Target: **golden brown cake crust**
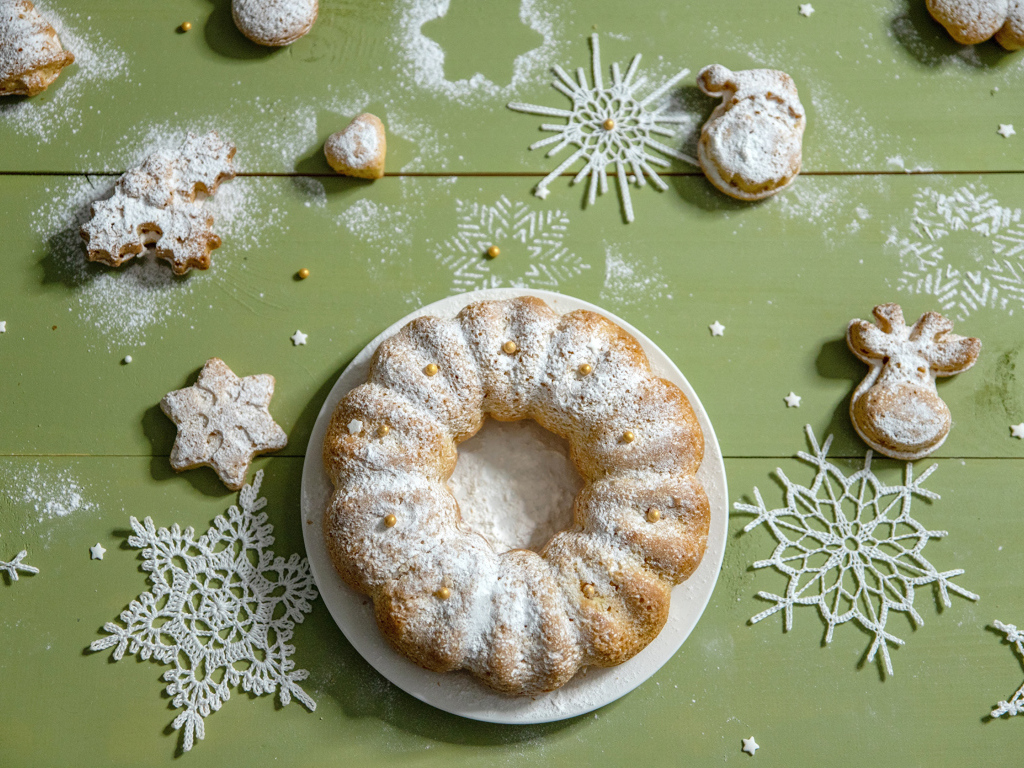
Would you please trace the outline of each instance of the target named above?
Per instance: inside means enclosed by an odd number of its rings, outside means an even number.
[[[71,52],[64,50],[54,27],[42,17],[29,0],[1,0],[0,5],[0,96],[16,95],[34,96],[40,93],[56,80],[63,68],[73,63],[75,57]]]
[[[703,435],[690,403],[676,386],[653,375],[640,343],[606,318],[586,310],[559,315],[536,297],[472,303],[452,319],[418,318],[379,346],[366,383],[352,390],[336,407],[324,441],[324,463],[336,489],[323,518],[327,548],[340,576],[354,589],[372,597],[380,631],[396,649],[421,666],[436,671],[466,669],[497,691],[520,695],[553,690],[568,681],[583,665],[610,666],[626,661],[649,644],[667,622],[671,588],[693,574],[705,551],[710,521],[709,501],[695,475],[703,456]],[[575,503],[573,528],[556,534],[539,553],[523,549],[497,554],[483,538],[464,525],[446,482],[455,467],[457,444],[478,432],[486,414],[503,421],[530,418],[569,441],[571,457],[586,482]]]

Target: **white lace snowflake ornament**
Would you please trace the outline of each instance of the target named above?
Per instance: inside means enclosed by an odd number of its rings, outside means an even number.
[[[130,546],[141,549],[152,588],[133,601],[116,622],[103,625],[108,635],[92,642],[89,649],[97,651],[113,647],[113,659],[120,660],[126,652],[172,666],[163,676],[174,705],[183,709],[173,721],[173,728],[183,730],[182,747],[186,752],[205,735],[204,718],[228,701],[232,685],[257,695],[277,692],[280,703],[286,706],[294,696],[312,712],[317,705],[298,683],[309,675],[306,670],[295,669],[290,642],[295,624],[302,622],[317,594],[307,560],[294,553],[287,561],[271,552],[273,526],[267,522],[266,499],[257,497],[263,474],[260,470],[251,486],[244,486],[239,495],[240,506],[232,506],[225,515],[218,516],[208,532],[196,539],[193,528],[156,528],[151,519],[129,519],[135,533],[127,539]]]
[[[27,555],[27,550],[21,550],[12,561],[4,561],[0,560],[0,570],[6,573],[9,581],[14,582],[19,580],[19,571],[29,574],[38,574],[40,569],[22,562]]]
[[[1024,683],[1008,701],[1000,701],[995,709],[991,713],[991,717],[999,717],[1003,715],[1014,716],[1024,713]],[[997,620],[993,622],[994,626],[1005,634],[1007,642],[1012,643],[1022,664],[1024,664],[1024,633],[1012,624],[1007,625]]]
[[[573,185],[589,176],[588,205],[594,205],[598,191],[604,195],[608,187],[608,166],[613,165],[627,224],[635,219],[628,185],[646,186],[645,175],[662,192],[668,188],[652,166],[667,168],[671,164],[663,158],[650,154],[649,149],[696,166],[697,161],[657,139],[655,135],[673,137],[678,130],[678,125],[692,122],[689,115],[677,113],[666,114],[665,95],[690,72],[684,69],[641,98],[638,94],[648,82],[644,76],[637,77],[641,54],[635,55],[623,76],[617,62],[611,65],[612,83],[606,86],[602,70],[598,37],[595,33],[591,37],[593,87],[589,84],[583,68],[578,68],[575,81],[557,64],[552,70],[556,76],[551,85],[573,102],[570,110],[516,102],[508,103],[508,108],[520,112],[566,119],[566,124],[542,124],[541,129],[555,134],[531,144],[530,150],[555,145],[545,156],[551,157],[570,146],[578,148],[535,187],[534,194],[541,199],[547,198],[549,184],[580,159],[586,163],[573,180]]]
[[[944,606],[950,607],[949,591],[975,601],[979,597],[950,581],[964,572],[960,569],[939,572],[921,553],[930,540],[946,536],[948,532],[929,530],[911,516],[912,498],[938,499],[939,495],[921,486],[938,466],[933,465],[915,480],[912,463],[907,463],[903,485],[885,486],[871,471],[872,451],[867,451],[862,469],[847,476],[826,457],[833,438],[829,436],[820,448],[809,425],[805,429],[814,453],[799,452],[798,457],[818,468],[810,488],[794,483],[779,468],[775,471],[785,488],[785,507],[768,510],[757,487],[753,490],[757,504],[734,503],[735,511],[757,516],[744,529],[745,533],[764,523],[779,543],[769,559],[754,562],[754,568],[772,567],[790,578],[784,596],[762,591],[757,596],[775,604],[750,619],[752,625],[779,611],[784,611],[786,632],[792,627],[794,606],[816,606],[827,627],[824,642],[830,643],[836,626],[853,621],[875,636],[865,658],[871,662],[880,650],[886,673],[893,674],[888,645],[901,645],[905,643],[886,628],[891,612],[906,613],[917,627],[924,622],[914,605],[916,587],[935,583]]]

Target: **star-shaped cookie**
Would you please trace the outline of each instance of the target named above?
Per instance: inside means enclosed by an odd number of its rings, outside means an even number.
[[[161,409],[176,424],[178,431],[170,457],[170,464],[177,472],[201,466],[211,466],[226,486],[233,490],[241,490],[252,458],[256,455],[281,449],[287,445],[287,435],[270,415],[268,409],[275,385],[274,377],[266,374],[239,378],[219,358],[211,358],[204,366],[195,385],[168,393],[160,402]]]

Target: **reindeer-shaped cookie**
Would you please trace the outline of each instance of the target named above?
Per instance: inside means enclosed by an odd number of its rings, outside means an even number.
[[[935,384],[936,377],[953,375],[968,369],[976,362],[981,346],[979,339],[963,337],[952,333],[953,323],[936,312],[925,313],[908,329],[900,305],[889,302],[873,309],[878,325],[859,319],[851,321],[847,334],[847,343],[852,352],[872,369],[853,392],[850,410],[853,425],[864,441],[876,451],[893,458],[911,460],[920,458],[932,452],[944,442],[952,424],[949,409],[939,396]]]
[[[722,192],[738,199],[751,201],[765,198],[790,185],[801,169],[802,141],[806,118],[792,78],[784,72],[767,69],[746,70],[734,72],[718,64],[702,68],[697,77],[697,84],[707,95],[720,96],[723,100],[704,124],[697,150],[697,158],[706,176]]]

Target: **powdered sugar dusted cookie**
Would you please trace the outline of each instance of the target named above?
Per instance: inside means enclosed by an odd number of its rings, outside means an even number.
[[[261,45],[275,47],[289,45],[310,31],[318,15],[318,0],[232,0],[232,13],[236,26],[247,38]]]
[[[0,96],[11,95],[34,96],[47,88],[58,76],[62,69],[74,61],[73,54],[64,50],[55,30],[36,10],[32,2],[28,0],[0,0]]]
[[[207,269],[210,265],[210,252],[221,245],[221,239],[212,231],[213,216],[203,208],[206,197],[213,194],[223,180],[233,178],[235,174],[232,160],[236,150],[233,144],[223,142],[214,131],[202,136],[190,134],[179,149],[157,151],[141,164],[125,173],[116,183],[113,197],[93,204],[91,218],[81,229],[81,235],[88,244],[88,259],[117,267],[151,247],[159,258],[166,259],[176,274],[185,274],[190,268]]]
[[[948,376],[967,370],[976,362],[981,346],[979,339],[962,337],[952,333],[953,323],[934,311],[922,315],[913,326],[906,327],[901,306],[891,303],[876,306],[873,311],[878,326],[858,318],[850,322],[846,342],[853,353],[870,367],[870,371],[853,393],[850,410],[854,428],[867,444],[884,455],[899,459],[912,460],[924,457],[939,447],[947,437],[951,424],[950,410],[937,394],[935,382],[937,376]]]
[[[256,375],[240,379],[219,358],[211,358],[204,366],[195,385],[166,394],[160,404],[161,409],[176,424],[178,431],[170,458],[171,465],[177,472],[201,466],[211,466],[229,489],[240,490],[252,459],[256,455],[285,448],[288,437],[269,414],[268,407],[274,391],[275,379],[270,375]]]
[[[329,137],[324,146],[325,155],[330,166],[339,173],[360,178],[375,179],[383,177],[386,151],[386,139],[384,125],[378,117],[369,113],[363,113],[354,118],[345,129]]]
[[[697,77],[697,85],[707,94],[724,98],[702,128],[697,154],[702,169],[712,184],[727,195],[743,200],[759,200],[774,194],[792,183],[801,168],[802,138],[806,120],[794,83],[788,74],[777,70],[761,69],[733,72],[720,65],[711,65],[701,70]]]
[[[1008,50],[1016,50],[1024,47],[1024,0],[927,0],[927,7],[932,16],[943,26],[958,43],[972,45],[988,40],[994,36],[997,42]]]

